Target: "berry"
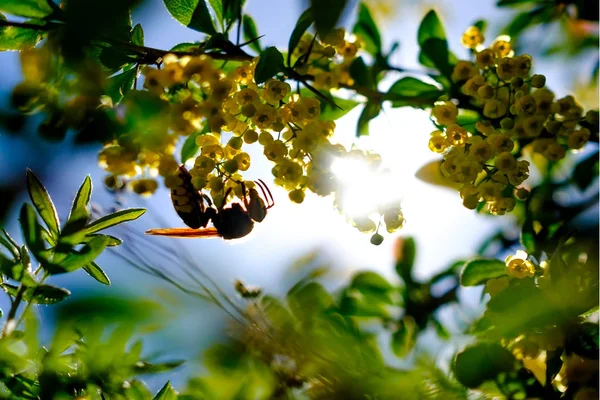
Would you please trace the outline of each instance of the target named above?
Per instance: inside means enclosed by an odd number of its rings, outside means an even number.
[[[372,235],[370,240],[371,244],[378,246],[384,241],[384,237],[380,234],[378,233],[376,233]]]

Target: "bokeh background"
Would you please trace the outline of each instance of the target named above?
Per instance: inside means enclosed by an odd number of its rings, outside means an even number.
[[[387,109],[371,123],[371,136],[355,140],[355,127],[359,111],[355,109],[338,122],[337,139],[348,146],[352,144],[381,153],[384,164],[393,172],[386,189],[401,196],[406,225],[398,234],[387,237],[379,247],[369,244],[369,235],[360,233],[332,208],[332,199],[309,196],[302,205],[291,204],[284,191],[271,186],[276,204],[250,237],[232,243],[219,240],[184,240],[175,244],[168,239],[144,237],[142,231],[152,227],[177,227],[182,225],[171,206],[168,189],[160,188],[152,198],[144,199],[128,194],[116,196],[102,186],[104,174],[95,161],[100,145],[73,146],[68,135],[66,142],[52,143],[40,138],[35,131],[40,120],[29,118],[18,132],[0,131],[0,223],[14,236],[20,237],[17,221],[18,208],[25,199],[25,168],[30,167],[48,187],[61,216],[66,216],[73,196],[85,175],[90,174],[94,183],[93,201],[99,209],[139,206],[149,209],[143,218],[113,233],[126,237],[126,244],[149,254],[154,266],[177,275],[182,267],[162,254],[166,249],[187,267],[203,271],[227,292],[233,293],[233,281],[239,279],[272,293],[282,294],[310,268],[322,266],[330,268],[324,280],[333,288],[359,269],[371,269],[392,280],[398,279],[393,272],[395,236],[415,236],[418,248],[416,277],[426,278],[457,260],[471,256],[485,237],[502,227],[511,228],[511,216],[490,218],[465,209],[455,192],[421,182],[414,176],[419,168],[437,157],[426,147],[432,127],[427,112],[407,108]],[[110,297],[123,296],[153,300],[162,308],[160,329],[144,333],[147,352],[160,352],[159,357],[193,360],[184,367],[162,376],[155,386],[170,378],[176,386],[183,384],[187,375],[197,367],[193,361],[207,344],[224,339],[223,331],[228,319],[222,311],[198,299],[183,294],[164,282],[144,274],[113,254],[104,254],[99,261],[114,283],[109,287],[101,287],[82,271],[53,278],[55,283],[70,289],[75,296],[86,294]],[[392,59],[392,65],[418,70],[416,32],[421,19],[430,8],[436,8],[443,19],[451,48],[459,57],[467,57],[467,50],[460,46],[461,32],[478,19],[488,20],[487,41],[493,40],[516,14],[515,9],[497,8],[494,0],[369,0],[388,49],[392,41],[400,41],[400,49]],[[545,49],[564,34],[560,24],[532,28],[520,39],[521,50],[535,56],[534,73],[545,73],[550,87],[559,97],[573,92],[586,109],[598,107],[597,85],[591,77],[598,57],[596,50],[566,56],[549,54]],[[307,1],[287,0],[247,0],[247,12],[255,19],[264,44],[285,48],[297,18],[307,6]],[[143,24],[146,46],[167,49],[178,43],[202,40],[198,33],[182,26],[169,16],[161,0],[145,0],[133,13],[133,23]],[[10,91],[22,78],[18,53],[0,53],[0,111],[10,113]],[[454,317],[468,319],[477,314],[479,293],[461,292],[464,308],[455,311]],[[255,156],[251,177],[271,181],[270,165]],[[51,308],[40,310],[46,339],[51,336],[54,315]],[[357,178],[358,193],[366,199],[381,194],[359,189],[365,184]],[[426,340],[420,345],[435,353],[441,349]],[[349,28],[353,22],[353,12],[347,12],[342,22]],[[0,308],[6,308],[7,299],[0,296]],[[388,84],[403,76],[389,76]],[[597,210],[590,218],[597,218]]]

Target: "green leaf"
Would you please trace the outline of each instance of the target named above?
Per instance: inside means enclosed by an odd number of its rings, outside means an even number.
[[[418,43],[421,49],[419,56],[419,61],[424,65],[428,67],[437,67],[444,75],[448,76],[452,73],[449,70],[449,60],[450,54],[448,49],[448,45],[444,28],[438,15],[434,10],[430,10],[422,20],[418,30]]]
[[[597,169],[599,154],[598,150],[578,163],[574,168],[572,176],[573,180],[577,186],[580,190],[585,191],[593,181],[597,175]]]
[[[159,363],[153,363],[142,361],[137,362],[134,369],[135,373],[140,374],[151,374],[163,372],[171,370],[176,368],[182,365],[186,361],[182,360],[175,361]]]
[[[48,3],[48,0],[2,0],[0,3],[0,10],[13,15],[28,18],[43,18],[51,14],[53,10]]]
[[[290,308],[296,317],[300,318],[307,319],[326,310],[334,304],[333,298],[321,284],[314,282],[305,283],[301,282],[290,289],[287,295],[287,300]]]
[[[397,258],[395,268],[398,274],[402,279],[406,285],[408,285],[413,282],[412,272],[416,255],[416,244],[414,238],[410,237],[399,239],[399,248],[397,252]]]
[[[450,53],[448,49],[447,41],[435,38],[427,40],[421,47],[421,51],[419,55],[419,62],[428,67],[436,67],[445,77],[450,77],[452,72],[453,67],[450,64]]]
[[[489,280],[504,276],[506,275],[506,266],[504,262],[494,259],[476,259],[467,262],[462,271],[460,278],[461,285],[466,286],[476,286],[484,283]]]
[[[302,13],[297,22],[292,32],[289,40],[288,49],[288,53],[287,57],[288,65],[291,66],[291,58],[294,51],[300,41],[302,36],[314,21],[312,10],[309,8]]]
[[[90,276],[99,282],[105,285],[110,285],[110,280],[108,276],[105,272],[99,265],[94,262],[92,262],[82,267],[85,272]]]
[[[261,53],[260,58],[257,64],[255,69],[255,73],[254,77],[257,84],[263,83],[268,79],[274,76],[284,68],[284,61],[283,56],[277,48],[273,47],[268,47],[265,51]]]
[[[48,228],[53,238],[57,238],[59,233],[59,222],[57,213],[48,192],[39,179],[30,169],[27,169],[27,186],[30,198],[42,219]]]
[[[131,33],[131,43],[138,46],[144,46],[144,32],[142,27],[140,23],[136,24]]]
[[[512,371],[515,361],[511,352],[496,343],[477,343],[466,348],[457,354],[453,364],[453,368],[456,379],[462,384],[470,388],[475,388],[479,386],[487,380],[492,380],[497,377],[500,373]]]
[[[45,284],[30,288],[25,291],[23,297],[25,301],[34,303],[35,304],[45,304],[45,305],[57,303],[66,299],[71,293],[69,290]]]
[[[280,300],[274,297],[266,295],[260,299],[260,304],[261,308],[264,312],[267,318],[275,328],[283,331],[294,324],[294,320],[288,309],[281,304]]]
[[[91,197],[93,187],[91,179],[89,175],[87,175],[79,189],[74,199],[69,215],[68,219],[69,221],[74,220],[85,219],[87,224],[89,217],[89,212],[88,207]]]
[[[255,23],[253,19],[248,15],[244,15],[242,23],[243,28],[244,40],[247,42],[253,40],[248,46],[257,53],[261,53],[262,49],[260,44],[260,40],[256,40],[259,36],[257,28]]]
[[[340,303],[340,312],[345,315],[365,317],[377,317],[386,320],[390,319],[390,315],[388,311],[388,306],[394,303],[391,294],[395,288],[391,284],[377,273],[368,271],[356,274],[353,278]]]
[[[34,208],[25,202],[21,208],[19,220],[24,238],[27,245],[39,261],[46,259],[42,255],[45,250],[45,246],[42,234],[42,227],[39,223]]]
[[[1,231],[4,236],[0,235],[0,245],[4,246],[13,256],[16,260],[20,257],[20,253],[18,244],[12,239],[6,230],[2,228]]]
[[[520,241],[525,250],[530,254],[536,254],[536,247],[535,232],[533,226],[533,222],[534,222],[532,218],[527,218],[524,223],[521,232]]]
[[[94,233],[122,223],[134,220],[138,218],[145,213],[146,209],[133,208],[129,209],[125,209],[108,215],[98,219],[94,221],[84,228],[84,233],[87,234]]]
[[[342,117],[354,108],[360,103],[356,101],[348,99],[344,99],[331,96],[331,100],[339,107],[334,107],[334,106],[324,101],[321,101],[321,113],[318,119],[329,121],[334,121]]]
[[[36,46],[42,39],[45,33],[39,30],[34,29],[10,26],[2,27],[0,25],[0,51],[18,51],[30,49]],[[0,13],[0,21],[6,21],[6,18]]]
[[[430,320],[434,327],[438,336],[439,337],[443,340],[448,340],[451,336],[450,332],[444,326],[439,320],[435,318],[431,318]]]
[[[342,117],[354,108],[361,103],[355,100],[339,98],[334,96],[329,92],[320,91],[321,95],[329,99],[331,101],[326,101],[318,96],[309,89],[304,88],[300,90],[300,97],[315,97],[320,100],[321,110],[319,117],[320,120],[329,121],[334,121]]]
[[[164,0],[165,5],[170,14],[179,22],[185,26],[200,32],[210,35],[217,33],[215,28],[208,8],[206,4],[205,0]]]
[[[486,20],[481,19],[479,20],[478,20],[472,25],[478,28],[482,34],[486,34],[485,33],[487,29],[487,25],[488,25]]]
[[[184,42],[176,45],[169,50],[172,51],[176,51],[189,52],[198,51],[201,45],[201,44],[197,42],[193,43],[188,42]]]
[[[443,92],[434,85],[426,83],[413,77],[405,77],[395,82],[384,96],[384,100],[388,100],[392,102],[392,107],[415,106],[414,102],[411,102],[411,98],[419,98],[418,107],[427,107],[433,105],[443,93]],[[425,104],[421,101],[428,98],[429,102]]]
[[[154,400],[176,400],[178,397],[178,395],[174,388],[171,386],[170,382],[167,382],[160,390],[157,394],[153,399]]]
[[[202,130],[198,130],[196,131],[186,138],[181,150],[181,162],[182,164],[197,154],[199,147],[196,143],[196,138],[209,132],[210,128],[209,124],[206,124]]]
[[[434,38],[446,41],[446,36],[444,28],[438,15],[435,10],[430,10],[425,16],[422,21],[418,29],[417,37],[419,46],[423,46],[427,40]]]
[[[245,0],[222,0],[223,13],[223,17],[229,26],[230,25],[241,17],[242,10]]]
[[[370,72],[362,57],[358,57],[354,59],[349,68],[349,72],[351,76],[355,82],[358,86],[373,87],[373,80],[370,74]]]
[[[462,185],[462,184],[454,182],[446,178],[442,173],[440,168],[441,166],[442,160],[433,160],[423,166],[416,172],[415,176],[420,180],[427,183],[443,187],[454,189],[459,189]]]
[[[223,0],[207,0],[210,5],[210,6],[214,12],[215,16],[222,28],[223,26]]]
[[[117,104],[133,87],[137,73],[136,67],[116,75],[107,80],[106,94],[112,99],[113,104]]]
[[[380,33],[376,24],[367,6],[364,2],[360,2],[358,9],[358,17],[353,29],[353,33],[359,36],[365,43],[365,50],[373,56],[381,53],[381,46],[382,46]]]
[[[317,32],[321,38],[324,38],[336,25],[346,5],[347,1],[345,0],[310,0],[310,7]]]
[[[127,400],[146,400],[152,397],[150,390],[146,387],[145,383],[139,380],[136,379],[129,381],[129,386],[126,390],[125,395]]]
[[[392,335],[392,342],[391,344],[392,350],[396,356],[401,358],[407,355],[413,348],[416,342],[417,326],[413,318],[411,317],[406,317],[401,320],[397,329]]]
[[[430,93],[433,93],[439,97],[442,92],[434,85],[427,83],[415,78],[411,77],[406,77],[401,79],[400,79],[393,84],[388,91],[388,95],[391,94],[397,94],[403,96],[426,96]],[[394,96],[389,96],[392,98]]]
[[[357,127],[357,136],[368,135],[369,133],[369,129],[368,125],[371,120],[378,116],[381,110],[381,104],[369,101],[365,106],[358,120]]]
[[[387,280],[380,275],[374,272],[369,271],[367,272],[362,272],[355,275],[350,286],[358,290],[363,291],[372,291],[380,293],[384,293],[393,290],[394,288]]]
[[[345,292],[340,302],[340,313],[345,316],[375,318],[379,318],[385,321],[389,321],[391,319],[387,304],[371,296],[365,296],[359,291],[350,289]]]
[[[80,250],[71,250],[64,259],[57,263],[48,264],[43,266],[52,274],[56,274],[74,271],[91,263],[102,253],[107,246],[109,241],[109,238],[103,235],[98,235],[88,242],[84,244]]]
[[[112,70],[116,70],[120,69],[126,65],[132,63],[136,62],[136,59],[127,51],[117,47],[112,46],[102,48],[99,55],[99,60],[107,69]]]

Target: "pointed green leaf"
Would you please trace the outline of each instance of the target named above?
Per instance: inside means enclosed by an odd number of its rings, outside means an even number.
[[[17,243],[12,239],[6,230],[2,228],[1,231],[4,236],[0,235],[0,245],[4,246],[13,256],[16,259],[18,259],[20,255],[19,251],[19,247]]]
[[[352,281],[351,286],[358,289],[366,289],[378,291],[385,291],[392,290],[393,286],[384,278],[380,275],[376,273],[371,271],[362,272],[355,275]]]
[[[213,11],[218,23],[223,27],[223,17],[224,19],[223,12],[223,0],[208,0],[210,7]]]
[[[374,83],[369,70],[362,57],[358,57],[354,59],[349,68],[349,72],[352,78],[358,86],[371,87],[375,84]]]
[[[136,67],[116,75],[107,80],[106,94],[112,99],[113,104],[117,104],[133,87],[137,73]]]
[[[368,135],[369,133],[369,122],[373,119],[378,116],[381,110],[381,105],[377,103],[369,101],[365,106],[358,120],[357,129],[357,136]]]
[[[87,265],[94,261],[104,250],[108,246],[109,239],[103,235],[99,235],[88,242],[79,250],[71,250],[64,259],[57,263],[43,265],[51,274],[57,274],[74,271]]]
[[[0,10],[13,15],[28,18],[43,18],[51,14],[53,11],[48,2],[48,0],[2,0],[0,3]]]
[[[308,89],[304,88],[300,90],[300,97],[315,97],[320,100],[321,111],[319,117],[320,120],[327,121],[334,121],[344,116],[358,105],[362,103],[349,99],[345,99],[333,96],[330,92],[320,91],[321,95],[329,99],[331,101],[325,101],[324,99],[320,98],[314,93]]]
[[[410,237],[399,239],[397,254],[397,257],[395,269],[398,274],[407,285],[413,281],[412,272],[416,255],[416,244],[414,238]]]
[[[170,382],[167,382],[161,389],[154,398],[153,400],[176,400],[178,397],[178,395],[174,388],[171,386]]]
[[[209,35],[217,33],[215,28],[208,8],[205,0],[164,0],[165,5],[170,14],[180,23],[190,28]]]
[[[412,77],[405,77],[395,82],[384,96],[384,100],[388,100],[392,102],[392,107],[417,106],[417,104],[412,104],[411,98],[418,98],[418,107],[425,107],[432,106],[435,101],[444,93],[434,85],[433,85]],[[422,99],[430,99],[428,103],[424,104]]]
[[[209,124],[205,124],[202,130],[198,130],[196,131],[186,138],[181,150],[181,162],[182,164],[197,154],[199,147],[196,142],[196,138],[201,135],[208,133],[210,130]]]
[[[40,30],[13,26],[6,26],[4,27],[0,26],[0,51],[18,51],[30,49],[36,46],[42,39],[45,33]],[[0,21],[6,21],[6,19],[0,12]]]
[[[80,219],[89,218],[89,212],[88,207],[91,197],[92,189],[93,187],[91,179],[89,175],[87,175],[79,189],[74,199],[69,215],[69,220],[76,220]]]
[[[288,65],[291,66],[291,59],[292,55],[300,40],[306,31],[314,21],[312,10],[309,8],[303,12],[296,23],[289,40],[288,49],[288,53],[287,57]]]
[[[222,0],[223,10],[223,19],[230,25],[240,17],[245,0]]]
[[[176,51],[189,52],[198,51],[201,47],[201,43],[197,42],[193,43],[188,42],[184,42],[176,45],[171,48],[170,51]]]
[[[314,282],[305,283],[301,282],[288,290],[287,299],[290,309],[297,318],[308,318],[312,315],[317,314],[329,308],[334,302],[333,298],[321,284]]]
[[[247,15],[243,15],[243,28],[244,40],[247,42],[253,40],[255,41],[251,42],[248,46],[256,52],[260,53],[262,48],[259,40],[254,40],[259,37],[258,31],[255,23],[253,19]]]
[[[184,364],[185,360],[177,360],[175,361],[159,363],[152,363],[144,361],[141,361],[135,364],[135,372],[139,374],[148,374],[153,373],[151,374],[158,373],[168,371],[176,368]]]
[[[325,37],[337,24],[347,3],[347,0],[310,0],[310,4],[315,25],[317,32],[321,38]]]
[[[110,280],[108,276],[100,266],[94,262],[91,262],[83,267],[83,270],[90,276],[99,282],[105,285],[110,285]]]
[[[536,237],[533,225],[534,220],[530,217],[524,221],[522,229],[520,239],[522,245],[529,254],[536,254]]]
[[[144,46],[144,32],[142,27],[140,23],[136,24],[132,31],[131,36],[131,43],[135,45],[142,46]]]
[[[451,72],[450,60],[451,54],[448,49],[448,45],[444,28],[439,17],[435,11],[431,9],[423,19],[419,27],[418,34],[418,43],[421,48],[421,52],[419,55],[419,62],[428,67],[436,67],[445,76],[450,76]]]
[[[24,292],[23,299],[28,302],[31,302],[37,304],[54,304],[64,300],[72,293],[69,290],[45,284],[43,284],[28,289]]]
[[[487,28],[487,24],[488,25],[486,20],[485,20],[482,19],[478,20],[472,25],[478,28],[481,32],[483,34],[485,34]]]
[[[44,241],[42,235],[42,228],[37,219],[36,213],[33,207],[25,202],[21,208],[19,220],[24,238],[27,245],[39,261],[41,261],[45,258],[42,254],[45,250]]]
[[[418,44],[422,47],[426,41],[433,38],[440,39],[446,41],[446,36],[444,28],[438,15],[435,10],[430,10],[425,16],[421,22],[419,27],[417,36],[418,40]]]
[[[145,213],[145,209],[130,208],[132,209],[127,209],[121,210],[112,214],[105,216],[94,221],[84,228],[84,233],[87,234],[94,233],[122,223],[134,220],[138,218]]]
[[[461,285],[466,286],[476,286],[484,283],[489,280],[501,277],[506,275],[506,266],[504,262],[494,259],[476,259],[467,262],[462,271],[460,278]]]
[[[364,2],[360,2],[358,10],[358,17],[353,29],[353,33],[357,34],[365,43],[365,50],[370,54],[374,56],[381,53],[381,46],[382,46],[380,33],[374,20],[367,6]]]
[[[106,239],[107,239],[107,247],[112,247],[121,245],[123,243],[122,240],[116,237],[110,235],[98,234],[89,234],[83,239],[81,243],[86,243],[92,240],[97,237],[102,237]]]
[[[436,67],[445,77],[450,77],[453,69],[450,63],[450,53],[448,49],[448,45],[446,40],[435,38],[430,38],[421,47],[421,51],[419,55],[419,62],[428,67]]]
[[[153,396],[150,391],[147,387],[144,382],[139,380],[135,379],[130,381],[129,382],[129,386],[126,390],[125,395],[127,400],[145,400],[149,399]]]
[[[468,347],[456,355],[453,365],[454,374],[457,380],[466,387],[473,388],[477,387],[487,380],[494,380],[500,373],[512,371],[515,360],[512,353],[497,343],[477,343]]]
[[[401,320],[397,329],[392,335],[392,350],[396,356],[401,358],[407,355],[413,348],[416,342],[417,326],[413,318],[411,317],[406,317]]]
[[[59,233],[59,222],[57,213],[48,192],[39,179],[30,169],[27,169],[27,186],[29,194],[32,201],[43,221],[44,221],[50,232],[52,237],[57,238]]]
[[[264,83],[267,79],[271,78],[279,72],[281,72],[284,66],[284,61],[283,56],[277,48],[273,47],[268,47],[265,51],[261,53],[260,58],[257,64],[255,69],[255,73],[254,77],[257,84]]]

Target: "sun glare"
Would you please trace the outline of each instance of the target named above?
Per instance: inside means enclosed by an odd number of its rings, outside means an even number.
[[[345,213],[352,217],[366,217],[375,212],[380,208],[393,204],[399,203],[401,198],[400,187],[397,183],[399,178],[388,170],[376,170],[366,161],[362,159],[352,158],[337,158],[332,165],[332,170],[342,184],[344,189],[340,191],[341,195],[338,201]]]

